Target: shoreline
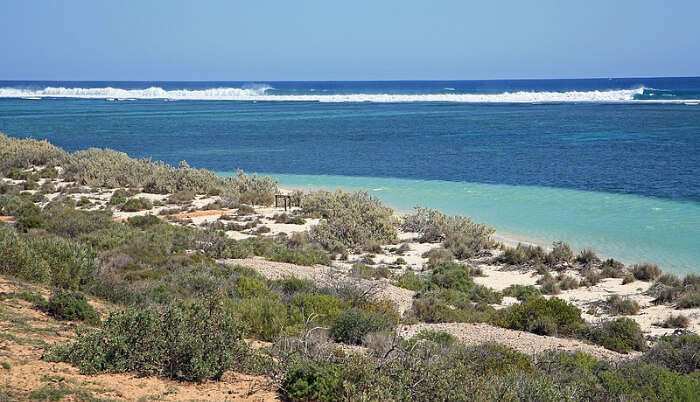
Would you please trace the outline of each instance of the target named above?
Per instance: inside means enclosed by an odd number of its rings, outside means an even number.
[[[262,173],[278,180],[281,188],[308,190],[333,190],[339,188],[348,191],[365,190],[402,214],[409,213],[414,205],[430,207],[450,215],[459,214],[470,217],[473,221],[486,224],[496,229],[495,239],[512,246],[522,243],[549,249],[554,241],[565,241],[579,250],[590,248],[601,256],[617,259],[629,265],[647,262],[655,263],[668,272],[686,274],[699,272],[700,251],[693,243],[700,240],[700,206],[691,202],[669,200],[633,195],[541,187],[497,185],[430,180],[324,175],[295,175]],[[228,172],[215,172],[228,177]]]

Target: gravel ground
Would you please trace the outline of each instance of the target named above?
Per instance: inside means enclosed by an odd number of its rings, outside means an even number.
[[[291,276],[302,279],[309,279],[321,286],[333,286],[346,281],[352,281],[365,288],[375,288],[376,292],[374,298],[381,300],[391,300],[395,302],[398,310],[401,315],[411,308],[415,292],[410,290],[394,286],[382,280],[367,280],[350,278],[345,271],[324,265],[302,266],[288,263],[268,261],[261,258],[247,258],[245,259],[230,259],[220,260],[224,263],[242,265],[254,269],[268,279],[280,279]]]
[[[397,328],[398,336],[408,339],[424,330],[442,331],[450,334],[466,345],[475,345],[487,342],[495,342],[512,348],[529,355],[535,355],[550,349],[570,351],[579,351],[588,353],[600,359],[618,361],[636,357],[640,353],[623,354],[606,349],[600,346],[588,344],[578,340],[536,335],[532,333],[501,328],[482,323],[442,323],[436,324],[421,323],[412,325],[402,325]]]

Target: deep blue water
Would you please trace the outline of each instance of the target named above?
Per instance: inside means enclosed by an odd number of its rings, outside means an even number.
[[[0,82],[0,131],[12,136],[44,138],[68,150],[107,146],[138,157],[150,157],[174,164],[186,159],[191,165],[228,173],[240,167],[246,171],[279,174],[294,183],[293,175],[333,175],[338,184],[351,175],[355,187],[376,182],[369,178],[401,179],[401,192],[386,197],[398,204],[433,202],[448,210],[485,218],[502,230],[549,241],[568,238],[576,244],[597,246],[604,251],[607,244],[617,244],[608,252],[654,259],[685,271],[694,270],[700,257],[700,104],[700,78],[561,80],[360,82],[196,82]],[[577,211],[615,211],[602,222]],[[643,198],[610,198],[609,193],[668,200],[660,206]],[[586,191],[585,196],[568,192],[532,191],[534,187]],[[512,191],[494,187],[473,187],[461,183],[514,186]],[[474,203],[467,193],[478,188],[480,203]],[[485,214],[488,200],[503,204]],[[535,214],[514,226],[518,214]],[[508,211],[509,220],[499,220],[498,210]],[[454,182],[450,188],[436,182]],[[547,226],[534,227],[547,219]]]

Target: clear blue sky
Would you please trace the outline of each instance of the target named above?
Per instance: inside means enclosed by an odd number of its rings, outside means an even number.
[[[458,79],[619,77],[626,76],[700,76],[700,0],[591,0],[433,1],[391,0],[307,1],[303,0],[117,1],[96,0],[72,1],[0,0],[0,80],[20,79],[75,80],[307,80]]]

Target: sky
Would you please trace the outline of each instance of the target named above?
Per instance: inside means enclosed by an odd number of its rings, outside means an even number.
[[[311,1],[301,0],[210,0],[192,1],[170,0],[84,0],[0,0],[0,80],[229,80],[233,81],[276,80],[377,80],[561,78],[679,76],[700,76],[700,0],[591,0],[581,1],[547,0],[432,1],[394,0]]]

